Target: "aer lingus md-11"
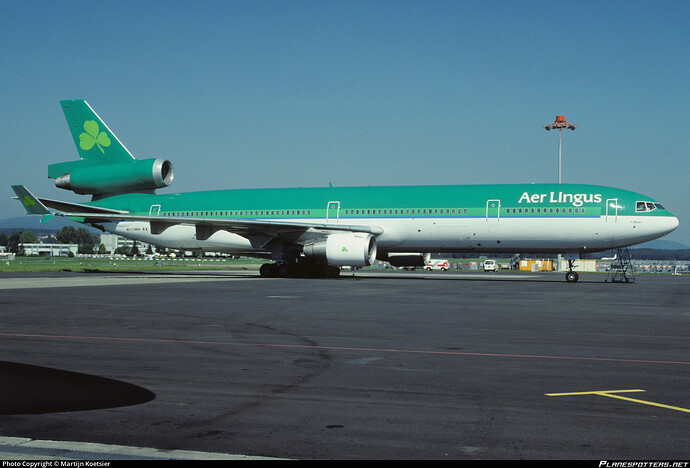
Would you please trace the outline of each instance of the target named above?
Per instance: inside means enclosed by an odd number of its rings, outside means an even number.
[[[533,253],[589,253],[646,242],[672,232],[680,222],[657,201],[645,195],[611,187],[573,184],[541,184],[244,189],[156,195],[155,190],[168,186],[173,180],[173,165],[165,159],[136,159],[84,100],[60,101],[81,159],[48,166],[48,177],[54,179],[57,187],[93,197],[87,203],[72,203],[36,197],[21,185],[12,187],[29,214],[66,216],[99,229],[158,246],[189,251],[210,251],[240,254],[274,260],[261,266],[260,276],[335,276],[341,266],[367,266],[380,259],[397,266],[425,266],[430,252]],[[572,271],[565,276],[568,281],[578,281]]]

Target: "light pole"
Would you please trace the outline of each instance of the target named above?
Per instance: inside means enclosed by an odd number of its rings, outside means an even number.
[[[565,120],[564,116],[561,115],[557,116],[555,121],[549,124],[543,126],[548,132],[552,129],[556,129],[559,131],[558,150],[558,183],[561,184],[562,182],[562,133],[563,129],[567,129],[574,130],[578,127],[578,125],[570,123]]]
[[[557,115],[556,120],[550,124],[544,125],[545,130],[549,131],[552,129],[557,129],[559,133],[558,146],[558,184],[562,184],[562,133],[563,129],[575,130],[578,125],[569,123],[565,119],[563,115]],[[560,270],[561,258],[561,254],[557,254],[557,269]]]

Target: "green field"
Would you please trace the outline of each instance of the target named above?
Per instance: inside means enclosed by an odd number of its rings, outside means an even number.
[[[265,261],[257,259],[203,258],[187,258],[173,259],[169,258],[157,259],[135,259],[131,258],[121,259],[117,258],[43,257],[16,257],[16,260],[4,260],[0,262],[0,272],[46,272],[69,271],[163,271],[184,270],[199,270],[258,269]]]

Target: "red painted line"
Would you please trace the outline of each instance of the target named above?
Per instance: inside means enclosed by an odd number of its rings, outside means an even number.
[[[81,340],[111,341],[151,343],[220,345],[229,346],[266,347],[301,349],[315,349],[376,352],[460,356],[516,358],[592,361],[661,364],[690,365],[689,361],[672,361],[612,358],[584,357],[535,355],[492,353],[482,353],[447,351],[374,348],[304,345],[297,345],[262,343],[225,342],[219,341],[181,340],[169,339],[106,337],[73,336],[63,335],[21,334],[7,334],[0,333],[0,336],[22,338],[58,339]]]

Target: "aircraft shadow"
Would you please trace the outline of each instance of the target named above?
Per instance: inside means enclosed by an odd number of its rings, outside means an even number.
[[[442,281],[486,282],[522,282],[533,283],[537,282],[544,283],[566,283],[564,276],[559,275],[553,276],[546,276],[532,275],[528,277],[508,276],[495,276],[488,274],[484,277],[479,276],[475,276],[471,273],[467,276],[460,274],[449,274],[445,275],[441,274],[436,275],[432,273],[421,273],[408,275],[404,274],[388,273],[367,273],[359,276],[344,272],[339,279],[346,279],[350,278],[359,279],[380,279]],[[581,276],[577,283],[604,283],[604,281],[596,278],[584,278]]]
[[[102,377],[50,368],[10,362],[0,361],[0,415],[38,414],[58,412],[67,412],[111,408],[141,404],[152,400],[157,396],[152,392],[139,386],[116,380]]]

